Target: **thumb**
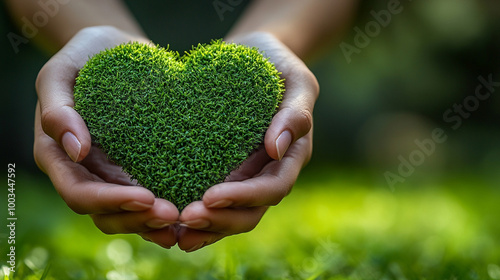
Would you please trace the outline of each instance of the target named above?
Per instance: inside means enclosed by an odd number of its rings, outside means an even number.
[[[73,92],[73,88],[79,69],[76,64],[62,52],[53,56],[44,66],[39,73],[36,82],[36,88],[40,104],[41,116],[41,124],[44,132],[56,141],[66,152],[73,161],[78,162],[84,159],[90,150],[91,144],[91,138],[85,123],[78,113],[73,109],[74,103]]]
[[[317,81],[313,74],[303,65],[297,72],[291,73],[285,73],[288,69],[282,70],[283,74],[287,74],[285,84],[286,92],[284,93],[283,100],[277,113],[274,117],[267,131],[264,139],[266,151],[271,158],[281,160],[289,147],[300,138],[306,135],[312,130],[313,124],[313,111],[314,105],[319,93],[319,86]]]
[[[113,45],[117,32],[114,28],[108,27],[92,27],[83,29],[79,32],[57,53],[43,66],[38,75],[36,82],[36,89],[38,96],[40,106],[41,126],[45,134],[55,140],[66,152],[73,161],[78,162],[84,159],[90,151],[91,143],[91,137],[85,123],[79,114],[73,109],[74,105],[73,89],[78,73],[90,56],[105,48]]]
[[[85,123],[79,114],[73,109],[74,105],[73,88],[79,71],[90,57],[100,51],[128,41],[139,41],[145,43],[150,43],[146,38],[126,33],[112,26],[96,26],[82,29],[56,54],[46,63],[39,73],[36,83],[36,88],[40,105],[41,125],[44,132],[62,146],[71,159],[76,162],[83,160],[90,151],[91,143],[91,137]]]

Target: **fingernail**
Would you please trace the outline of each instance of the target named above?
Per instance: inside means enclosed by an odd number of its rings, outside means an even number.
[[[151,208],[152,205],[143,203],[138,201],[131,201],[126,203],[125,203],[120,206],[121,209],[127,211],[143,211],[148,209]]]
[[[172,222],[167,221],[159,219],[154,219],[147,222],[146,223],[147,226],[154,229],[161,229],[166,227],[172,224]]]
[[[215,202],[207,206],[209,208],[224,208],[228,207],[233,204],[233,202],[229,200],[224,199]]]
[[[62,140],[62,144],[66,152],[73,161],[75,162],[78,160],[80,152],[81,152],[81,144],[73,133],[69,132],[67,132],[63,135]]]
[[[195,219],[197,220],[188,221],[181,223],[181,226],[183,226],[194,229],[204,229],[209,227],[210,226],[210,222],[208,220],[204,219]]]
[[[187,250],[184,251],[186,252],[192,252],[197,250],[204,246],[206,243],[207,242],[203,242],[199,244],[198,244]]]
[[[284,130],[276,140],[276,147],[278,155],[278,159],[281,160],[289,147],[292,141],[292,137],[291,133],[287,130]]]

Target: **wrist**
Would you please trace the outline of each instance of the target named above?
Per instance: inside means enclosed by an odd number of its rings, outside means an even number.
[[[224,39],[224,41],[232,42],[247,45],[253,47],[253,46],[261,48],[264,47],[274,47],[267,42],[279,43],[281,48],[285,48],[292,53],[302,60],[303,60],[307,53],[306,49],[300,44],[296,44],[294,39],[289,39],[284,32],[279,32],[279,30],[267,29],[257,29],[257,30],[245,32],[229,32],[227,36]]]
[[[270,38],[277,39],[277,37],[272,33],[267,31],[263,31],[257,30],[256,31],[242,32],[235,33],[231,32],[226,35],[223,40],[229,42],[233,42],[238,44],[242,44],[249,43],[256,40],[261,41],[261,38]]]
[[[114,26],[106,25],[102,25],[100,26],[94,26],[82,28],[77,34],[83,33],[107,43],[107,42],[112,43],[119,44],[134,41],[146,43],[150,43],[151,41],[146,35],[141,32],[135,32],[121,29]]]

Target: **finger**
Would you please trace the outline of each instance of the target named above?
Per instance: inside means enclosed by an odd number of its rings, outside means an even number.
[[[124,172],[121,167],[110,161],[105,153],[95,145],[91,145],[91,150],[87,157],[81,161],[81,164],[86,167],[89,172],[95,174],[101,178],[106,182],[121,185],[137,185],[137,180],[132,180],[130,176]]]
[[[247,232],[255,228],[267,209],[267,207],[234,208],[206,208],[202,202],[194,202],[187,206],[183,211],[179,219],[182,226],[198,230],[218,232],[231,235],[232,234]]]
[[[314,75],[300,58],[295,55],[290,49],[275,37],[269,34],[256,32],[252,34],[243,36],[243,38],[235,38],[236,42],[257,47],[263,52],[282,74],[281,75],[285,80],[285,91],[279,111],[274,117],[266,133],[264,142],[266,150],[271,158],[280,160],[283,156],[291,144],[308,133],[311,129],[313,124],[312,119],[312,114],[314,106],[319,94],[319,85]]]
[[[230,173],[226,178],[225,182],[236,181],[240,181],[251,178],[260,172],[264,166],[272,160],[267,154],[267,153],[262,145],[254,152],[235,170]]]
[[[146,189],[142,187],[124,186],[100,182],[94,182],[90,181],[86,178],[75,178],[74,180],[60,181],[58,179],[52,180],[57,191],[69,207],[78,214],[90,214],[119,213],[125,211],[139,212],[152,208],[154,203],[154,195]],[[73,175],[63,171],[63,176],[70,177]]]
[[[184,227],[180,227],[177,239],[178,245],[180,249],[186,252],[193,252],[218,241],[227,236],[226,234],[222,233],[213,232],[196,230]]]
[[[294,175],[286,176],[281,176],[280,174],[266,173],[257,177],[238,182],[225,182],[212,187],[203,195],[203,202],[208,208],[240,207],[269,206],[278,204],[289,192],[295,181]],[[274,170],[278,169],[279,162],[272,162],[268,164]]]
[[[163,229],[171,225],[176,223],[179,215],[177,208],[171,203],[163,199],[156,198],[153,207],[145,211],[139,212],[124,212],[112,214],[95,214],[91,216],[96,226],[103,232],[107,234],[128,233],[140,233],[158,229]]]
[[[203,203],[209,208],[242,207],[269,206],[278,204],[290,191],[302,167],[302,163],[307,161],[311,150],[309,140],[310,134],[293,144],[289,151],[281,161],[273,161],[268,163],[256,177],[241,181],[226,182],[213,186],[206,191],[203,197]]]
[[[144,240],[155,243],[162,247],[166,249],[169,249],[177,243],[177,232],[176,225],[172,225],[162,229],[149,231],[140,233],[139,234]]]
[[[124,211],[143,211],[152,207],[155,201],[154,194],[142,187],[134,186],[124,186],[107,183],[97,176],[91,173],[80,164],[72,162],[54,140],[44,133],[41,127],[40,118],[35,116],[35,132],[34,155],[37,165],[50,177],[55,188],[71,209],[80,214],[109,213],[114,213]],[[39,106],[37,104],[36,116],[40,114]]]

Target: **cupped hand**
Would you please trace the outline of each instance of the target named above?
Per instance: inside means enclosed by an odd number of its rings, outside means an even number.
[[[35,119],[34,157],[39,168],[49,176],[56,190],[71,209],[80,214],[89,214],[98,228],[105,233],[137,233],[146,239],[168,248],[176,244],[176,233],[172,224],[176,223],[179,216],[177,208],[171,203],[165,200],[155,198],[153,193],[142,187],[136,186],[120,168],[107,160],[106,156],[96,147],[92,146],[89,132],[82,118],[73,108],[73,86],[78,72],[89,58],[102,50],[130,41],[149,42],[146,38],[129,34],[110,26],[101,26],[82,29],[56,54],[46,63],[39,73],[36,83],[38,98]]]
[[[193,202],[184,209],[179,217],[181,225],[178,232],[178,245],[183,250],[191,252],[213,243],[227,236],[250,231],[257,225],[268,208],[279,203],[290,191],[296,180],[300,171],[310,159],[312,152],[312,113],[314,105],[319,93],[319,86],[315,77],[303,62],[289,49],[270,33],[256,32],[225,40],[258,48],[275,64],[285,80],[285,90],[284,97],[279,109],[266,133],[263,147],[259,149],[235,171],[231,173],[226,182],[214,186],[207,190],[202,201]]]
[[[39,100],[36,110],[34,156],[39,168],[48,174],[58,192],[72,210],[81,214],[89,214],[98,228],[105,233],[137,233],[146,239],[169,249],[178,241],[180,249],[192,251],[215,242],[223,237],[251,230],[256,226],[269,206],[278,204],[290,191],[300,171],[310,158],[312,151],[312,112],[319,90],[316,79],[302,61],[272,35],[264,33],[255,33],[231,39],[237,43],[255,46],[269,56],[285,79],[286,92],[283,101],[266,134],[263,147],[257,151],[237,170],[231,173],[226,182],[210,188],[201,201],[190,204],[180,216],[175,206],[166,200],[155,198],[151,192],[134,184],[121,168],[108,161],[106,157],[98,148],[91,145],[90,136],[83,120],[73,108],[73,87],[78,71],[92,55],[104,49],[129,41],[149,42],[147,39],[122,32],[112,27],[93,27],[82,30],[59,52],[50,59],[40,72],[36,83]],[[172,226],[178,223],[178,217],[182,226]]]

